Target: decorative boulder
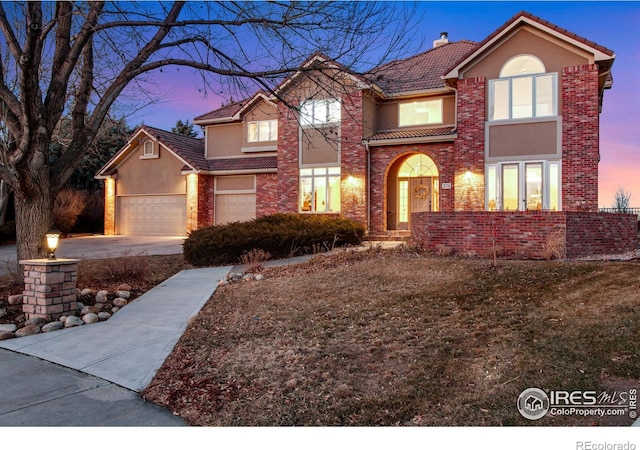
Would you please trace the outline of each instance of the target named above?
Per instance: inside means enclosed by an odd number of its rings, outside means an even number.
[[[104,303],[107,301],[108,291],[104,290],[103,290],[96,292],[96,296],[95,298],[96,302],[103,303]]]
[[[23,295],[21,294],[15,294],[17,295],[12,295],[8,297],[8,301],[9,305],[17,305],[22,304],[23,300]]]
[[[52,331],[61,330],[64,326],[63,322],[58,321],[54,321],[44,325],[41,330],[44,333]]]
[[[99,320],[98,315],[92,312],[84,315],[83,314],[82,320],[85,324],[89,324],[98,322]]]
[[[41,330],[39,326],[34,324],[29,324],[24,327],[19,329],[15,332],[15,336],[18,337],[30,336],[32,335],[39,334]]]
[[[75,327],[76,326],[83,325],[84,323],[81,319],[75,316],[68,316],[65,322],[65,328]]]

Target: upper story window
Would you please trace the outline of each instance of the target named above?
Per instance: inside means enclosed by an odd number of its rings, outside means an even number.
[[[341,107],[340,100],[331,98],[333,99],[313,99],[305,101],[300,107],[300,123],[304,126],[315,126],[336,123],[340,122],[341,118]]]
[[[146,156],[153,156],[155,153],[154,142],[149,140],[144,142],[143,155]]]
[[[507,61],[500,71],[500,79],[490,80],[489,85],[489,120],[510,120],[553,116],[557,115],[557,73],[545,73],[545,67],[539,59],[531,55],[519,55]]]
[[[255,142],[276,141],[278,132],[278,120],[263,120],[261,121],[248,122],[248,142]]]
[[[402,103],[399,104],[399,126],[413,126],[420,125],[441,124],[443,121],[443,99],[437,99],[435,100],[424,100]]]

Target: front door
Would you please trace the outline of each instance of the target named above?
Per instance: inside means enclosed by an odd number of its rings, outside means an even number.
[[[432,211],[432,177],[415,177],[413,178],[400,178],[398,181],[398,203],[399,207],[398,222],[397,228],[401,230],[409,230],[410,214],[416,212],[427,212]]]

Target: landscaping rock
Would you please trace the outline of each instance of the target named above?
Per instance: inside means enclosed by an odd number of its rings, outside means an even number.
[[[100,321],[104,321],[109,319],[113,316],[109,313],[104,311],[102,311],[97,314],[98,318]]]
[[[44,333],[48,332],[62,329],[64,327],[64,323],[59,321],[54,321],[44,325],[41,330]]]
[[[17,337],[21,337],[34,335],[40,333],[41,329],[38,325],[33,324],[29,324],[24,327],[19,329],[15,332],[15,336]]]
[[[107,301],[108,291],[104,290],[103,290],[96,292],[96,296],[95,298],[96,302],[103,303],[104,303]]]
[[[0,308],[0,318],[1,318],[7,315],[7,313],[6,309]]]
[[[255,276],[255,280],[258,281],[264,280],[264,276],[262,274],[258,274]]]
[[[91,306],[84,306],[80,311],[80,315],[82,316],[86,315],[90,313],[94,313],[94,308]]]
[[[76,297],[78,298],[82,295],[82,291],[80,289],[76,288],[75,291]]]
[[[114,314],[120,310],[120,308],[118,307],[113,307],[111,310],[113,314]]]
[[[26,321],[25,320],[25,325],[34,325],[41,326],[45,324],[46,322],[47,321],[42,318],[38,317],[30,319]]]
[[[128,291],[120,290],[116,292],[117,297],[125,299],[129,299],[130,297],[130,292]]]
[[[84,303],[78,301],[77,303],[76,301],[76,311],[79,312],[85,307]]]
[[[5,331],[0,331],[0,341],[3,340],[14,338],[15,336],[13,332]]]
[[[225,280],[221,280],[218,282],[218,286],[224,286],[229,284],[229,281]]]
[[[119,285],[116,290],[119,291],[131,291],[132,289],[132,288],[129,284],[125,283],[123,283]]]
[[[81,296],[90,295],[94,295],[95,291],[94,290],[89,288],[84,288],[86,289],[82,289],[81,294]]]
[[[114,306],[118,307],[122,307],[126,305],[127,305],[128,301],[126,299],[122,298],[115,298],[113,302]]]
[[[67,328],[82,325],[85,323],[79,318],[74,316],[68,316],[64,324],[66,329]]]
[[[94,311],[95,312],[97,312],[103,309],[104,307],[104,303],[97,303],[93,305]]]
[[[0,324],[0,332],[14,332],[17,330],[17,326],[14,324]]]
[[[17,295],[12,295],[8,297],[8,301],[9,305],[17,305],[22,304],[23,300],[23,295],[21,294],[15,294]]]
[[[89,324],[98,322],[99,320],[98,315],[92,312],[84,315],[83,314],[82,320],[85,324]]]

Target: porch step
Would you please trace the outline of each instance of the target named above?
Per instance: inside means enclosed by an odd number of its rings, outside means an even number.
[[[406,240],[411,237],[411,231],[407,230],[390,230],[386,232],[377,232],[369,234],[363,239],[366,241],[397,241],[401,242]]]

